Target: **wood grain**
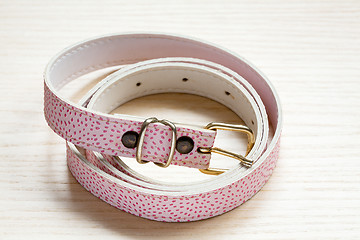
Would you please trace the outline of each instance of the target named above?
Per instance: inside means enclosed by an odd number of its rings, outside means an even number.
[[[358,239],[360,232],[360,100],[360,43],[360,1],[289,1],[273,0],[264,2],[258,1],[147,1],[143,0],[127,1],[19,1],[1,0],[0,5],[0,72],[2,86],[0,90],[0,149],[0,189],[0,239],[122,239],[341,239]],[[90,194],[75,181],[66,167],[64,141],[49,130],[43,116],[43,91],[42,72],[49,59],[63,48],[82,39],[106,33],[130,31],[163,31],[195,36],[226,47],[240,54],[255,64],[271,79],[281,97],[284,114],[284,125],[281,154],[276,170],[268,183],[255,197],[240,207],[224,215],[203,221],[179,224],[161,223],[142,219],[115,209]],[[190,111],[176,104],[177,96],[166,96],[178,110],[170,112],[167,108],[158,108],[158,114],[184,117],[192,121],[207,121],[223,114],[199,114],[194,106]],[[237,121],[236,116],[221,106],[213,102],[188,96],[187,100],[189,104],[193,102],[226,114],[228,121]],[[141,112],[136,106],[146,101],[140,99],[128,109]],[[157,96],[152,101],[161,101],[165,96]]]

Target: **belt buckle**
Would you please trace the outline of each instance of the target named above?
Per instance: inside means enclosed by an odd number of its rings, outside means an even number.
[[[217,147],[203,148],[202,147],[198,148],[198,152],[206,154],[217,153],[229,157],[239,160],[241,164],[246,167],[251,167],[254,161],[247,158],[246,157],[251,150],[254,145],[255,140],[254,135],[251,129],[245,125],[225,124],[227,123],[210,122],[204,129],[215,130],[213,131],[220,130],[224,130],[231,131],[242,132],[247,134],[248,138],[247,150],[245,156],[222,149]],[[214,175],[218,175],[224,173],[225,169],[208,168],[206,169],[199,169],[199,171],[205,174]]]
[[[244,125],[227,124],[225,123],[211,122],[203,129],[215,130],[223,130],[241,132],[246,133],[248,137],[248,141],[247,150],[245,156],[238,154],[216,147],[212,147],[208,148],[200,147],[196,150],[200,153],[207,154],[216,153],[239,160],[242,165],[246,167],[251,167],[254,161],[247,158],[246,157],[251,150],[253,146],[255,141],[253,132],[250,128]],[[159,120],[154,117],[152,117],[145,120],[142,125],[139,136],[139,140],[137,144],[136,159],[138,163],[143,164],[148,163],[148,161],[142,160],[142,149],[146,130],[149,124],[154,123],[161,123],[170,127],[172,131],[172,136],[171,147],[169,155],[166,163],[154,163],[161,167],[165,168],[169,166],[173,158],[175,151],[177,135],[176,132],[176,126],[171,122],[167,120]],[[212,175],[219,175],[225,172],[225,169],[208,168],[206,169],[198,169],[202,173]]]

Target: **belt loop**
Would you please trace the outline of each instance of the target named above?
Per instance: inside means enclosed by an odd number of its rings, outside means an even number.
[[[175,152],[177,136],[176,127],[173,123],[167,120],[163,119],[164,120],[159,120],[155,117],[150,117],[152,118],[148,118],[143,122],[139,135],[139,140],[137,144],[136,157],[137,162],[141,164],[144,164],[149,162],[147,161],[142,160],[142,151],[144,140],[146,130],[149,124],[154,123],[161,123],[165,125],[170,127],[172,131],[172,135],[171,146],[170,152],[167,160],[166,163],[153,163],[159,166],[165,168],[169,166],[170,165],[173,158]]]

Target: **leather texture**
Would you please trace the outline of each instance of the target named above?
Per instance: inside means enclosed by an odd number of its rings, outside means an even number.
[[[68,166],[73,175],[87,190],[115,207],[139,216],[158,221],[193,221],[215,216],[230,210],[247,200],[261,189],[270,176],[277,160],[282,121],[280,105],[277,95],[269,81],[254,67],[239,56],[221,48],[205,42],[175,35],[141,33],[110,35],[88,40],[66,49],[52,59],[45,72],[45,116],[49,125],[55,132],[68,141],[67,146]],[[251,128],[255,136],[255,144],[247,157],[255,161],[251,168],[245,168],[240,165],[210,180],[187,184],[168,184],[151,179],[134,172],[116,156],[135,157],[135,149],[126,148],[121,142],[122,135],[129,130],[139,132],[144,118],[119,114],[111,116],[110,112],[120,105],[134,98],[162,92],[179,92],[195,94],[215,100],[227,106],[243,119],[247,126]],[[216,131],[205,129],[201,126],[174,122],[177,129],[177,137],[188,136],[192,138],[195,145],[193,150],[187,154],[176,152],[171,164],[202,169],[209,167],[211,154],[205,154],[195,151],[199,147],[212,147],[216,136]],[[79,104],[75,104],[62,97],[58,92],[65,84],[82,75],[94,70],[127,64],[107,77],[86,94]],[[161,124],[151,124],[146,132],[143,149],[143,160],[162,163],[166,161],[170,150],[171,132],[170,128]],[[274,131],[274,135],[269,135],[269,122]],[[85,148],[85,154],[81,154],[80,148]]]

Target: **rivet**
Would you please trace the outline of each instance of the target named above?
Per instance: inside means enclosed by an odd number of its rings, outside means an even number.
[[[176,144],[176,148],[178,152],[182,154],[186,154],[190,152],[191,152],[194,147],[194,142],[190,137],[186,136],[181,136],[183,137],[178,138]]]
[[[134,148],[136,147],[139,136],[140,135],[136,132],[132,131],[128,131],[122,136],[121,140],[124,146],[128,148]]]

